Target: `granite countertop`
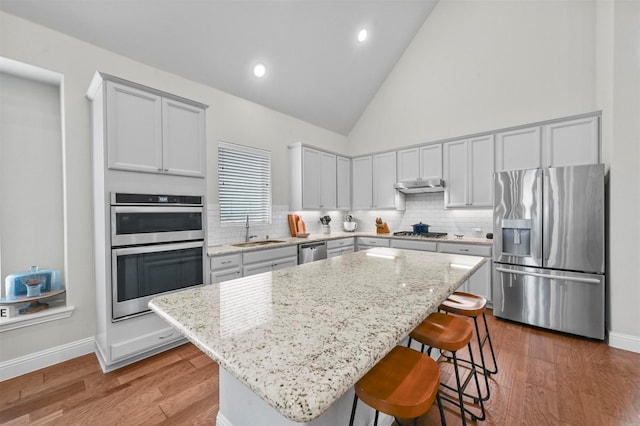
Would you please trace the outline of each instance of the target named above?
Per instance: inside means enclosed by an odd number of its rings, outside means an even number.
[[[321,415],[430,313],[485,262],[481,257],[385,248],[374,249],[183,291],[153,298],[149,307],[220,365],[288,419],[298,422],[310,421]]]
[[[493,245],[493,240],[484,238],[467,237],[457,238],[452,235],[439,238],[433,238],[409,236],[394,236],[392,233],[388,234],[377,234],[374,232],[333,232],[330,234],[311,234],[305,238],[288,237],[278,238],[272,238],[271,240],[283,241],[279,243],[271,243],[266,245],[247,247],[237,247],[231,244],[215,245],[208,246],[208,255],[212,256],[229,254],[280,247],[299,244],[309,242],[354,237],[372,237],[394,239],[401,239],[419,241],[426,241],[448,243],[473,244],[489,246]]]

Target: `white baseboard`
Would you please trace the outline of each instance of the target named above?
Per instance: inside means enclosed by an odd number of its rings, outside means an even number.
[[[87,338],[17,358],[0,363],[0,381],[2,381],[44,368],[65,361],[94,352],[95,348],[95,341],[94,337]]]
[[[231,422],[219,411],[216,417],[216,426],[233,426]]]
[[[609,346],[633,352],[640,353],[640,337],[638,336],[629,335],[610,331],[608,334],[608,340]]]

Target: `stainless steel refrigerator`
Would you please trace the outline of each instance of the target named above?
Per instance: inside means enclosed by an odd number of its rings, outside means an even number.
[[[590,165],[500,172],[495,174],[493,299],[495,316],[541,327],[597,339],[605,339],[605,275],[604,166]]]

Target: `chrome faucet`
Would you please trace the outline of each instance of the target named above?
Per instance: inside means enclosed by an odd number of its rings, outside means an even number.
[[[250,227],[249,222],[249,215],[247,215],[246,218],[245,228],[246,228],[245,238],[245,242],[249,242],[251,238],[257,237],[257,235],[249,235],[249,231]]]

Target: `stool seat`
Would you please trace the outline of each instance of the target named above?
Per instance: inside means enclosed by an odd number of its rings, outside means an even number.
[[[410,337],[427,346],[453,352],[465,347],[471,339],[473,330],[472,326],[466,321],[460,318],[438,312],[431,314],[410,333]]]
[[[485,298],[477,295],[461,292],[454,292],[440,305],[439,309],[446,312],[472,317],[476,317],[485,312],[487,302]]]
[[[377,410],[397,418],[415,418],[424,414],[429,410],[437,396],[440,379],[439,368],[436,362],[429,357],[417,351],[403,347],[397,346],[358,381],[354,386],[357,397],[371,407]]]

